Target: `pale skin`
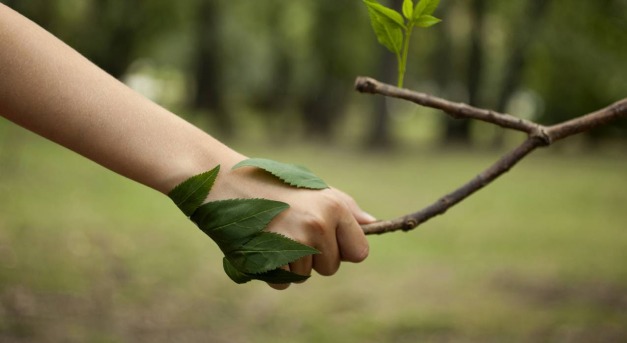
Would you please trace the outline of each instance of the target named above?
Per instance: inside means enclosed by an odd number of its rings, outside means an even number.
[[[368,243],[360,226],[374,221],[373,217],[362,211],[350,196],[334,188],[317,191],[290,188],[260,171],[250,168],[231,170],[231,167],[247,157],[235,151],[176,115],[143,97],[97,67],[77,52],[37,25],[4,5],[0,3],[0,116],[72,150],[123,176],[166,194],[175,186],[189,177],[221,165],[221,170],[208,200],[239,198],[264,198],[286,202],[291,207],[270,223],[268,231],[278,232],[320,250],[321,254],[305,257],[284,267],[298,274],[309,275],[312,269],[322,275],[335,274],[342,261],[361,262],[368,256]],[[274,289],[286,289],[290,284],[271,284]]]

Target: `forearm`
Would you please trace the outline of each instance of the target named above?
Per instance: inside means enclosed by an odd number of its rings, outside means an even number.
[[[229,169],[244,157],[180,118],[141,96],[101,70],[72,49],[27,19],[0,4],[0,114],[14,122],[70,149],[118,173],[167,194],[178,184],[192,176],[221,165],[222,169],[208,196],[209,201],[239,198],[265,198],[289,204],[289,208],[272,220],[265,229],[292,238],[321,252],[316,256],[308,255],[283,267],[297,274],[308,276],[313,268],[325,276],[336,272],[341,260],[356,262],[362,261],[368,255],[368,245],[359,223],[370,223],[375,219],[360,210],[352,198],[336,189],[312,190],[295,189],[277,181],[268,174],[253,168]],[[284,288],[288,285],[273,285],[277,288]]]
[[[165,193],[189,176],[209,169],[218,164],[227,167],[244,158],[189,123],[138,94],[94,65],[71,48],[35,24],[0,3],[0,115],[32,131],[66,147],[120,174]]]

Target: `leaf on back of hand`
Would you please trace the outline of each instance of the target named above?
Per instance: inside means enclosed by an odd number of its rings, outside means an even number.
[[[320,251],[279,234],[268,232],[262,232],[251,239],[238,249],[227,252],[226,257],[232,265],[234,267],[241,272],[256,274],[263,273],[281,267],[306,256],[319,253]]]
[[[316,189],[321,189],[328,188],[328,185],[322,180],[305,167],[289,164],[282,163],[266,159],[256,158],[245,160],[235,165],[233,169],[244,167],[256,167],[265,170],[289,185],[299,188]]]
[[[253,236],[262,231],[276,215],[289,208],[288,204],[281,202],[264,199],[230,199],[228,200],[210,202],[200,206],[192,216],[191,220],[204,232],[214,240],[225,254],[234,249],[238,249]]]
[[[262,232],[277,215],[290,207],[287,203],[265,199],[232,199],[202,203],[207,198],[219,171],[219,165],[213,170],[191,177],[174,188],[168,195],[183,212],[204,232],[216,242],[225,255],[223,266],[227,275],[236,283],[244,283],[254,279],[275,283],[286,283],[306,280],[309,276],[299,275],[278,268],[305,256],[318,253],[317,250],[275,233]],[[306,168],[265,160],[248,160],[240,166],[249,165],[265,169],[291,185],[317,189],[329,187]]]
[[[310,276],[306,275],[302,275],[298,274],[278,268],[264,273],[251,275],[252,278],[262,281],[272,283],[279,284],[295,282],[299,282],[307,280]]]
[[[190,217],[194,212],[202,203],[208,195],[219,172],[220,167],[219,165],[211,170],[191,177],[178,185],[168,193],[168,195],[186,216]]]
[[[236,283],[241,284],[251,281],[253,278],[245,273],[241,272],[234,267],[225,256],[223,259],[223,267],[225,272],[230,279]]]
[[[243,273],[238,270],[225,258],[223,260],[223,266],[227,276],[236,283],[241,284],[254,280],[258,280],[271,283],[279,284],[304,281],[311,276],[305,275],[301,275],[278,268],[264,273],[256,274]]]

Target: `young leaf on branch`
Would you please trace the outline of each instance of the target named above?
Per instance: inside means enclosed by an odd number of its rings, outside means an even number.
[[[411,20],[413,17],[414,5],[412,0],[404,0],[402,10],[403,10],[403,14],[405,18]]]
[[[394,10],[386,7],[376,2],[376,0],[363,0],[368,9],[373,29],[379,43],[396,55],[398,64],[398,88],[403,87],[410,41],[412,32],[415,26],[426,28],[430,27],[442,21],[432,15],[439,4],[440,0],[419,0],[414,7],[413,0],[404,0],[402,7],[402,15]]]
[[[371,0],[364,0],[364,2],[367,6],[371,21],[372,26],[379,43],[386,47],[391,52],[399,56],[401,52],[403,43],[403,31],[405,28],[403,18],[395,11],[377,3]]]
[[[433,14],[437,8],[440,2],[440,0],[420,0],[416,5],[415,9],[413,13],[413,20],[416,21],[422,16],[424,15],[428,15],[429,16]]]
[[[441,20],[437,18],[430,15],[422,15],[415,21],[415,25],[420,27],[427,28],[432,26],[440,22],[441,22]]]

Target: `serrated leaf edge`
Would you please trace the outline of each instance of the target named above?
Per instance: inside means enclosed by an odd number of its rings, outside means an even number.
[[[323,180],[306,167],[300,165],[290,164],[280,162],[268,159],[260,158],[251,158],[240,162],[233,166],[232,170],[244,167],[253,167],[258,168],[265,171],[269,173],[286,184],[296,188],[302,189],[306,189],[319,190],[329,188],[328,184]],[[320,183],[320,186],[309,186],[290,181],[281,175],[279,171],[256,163],[254,162],[263,162],[265,161],[270,162],[282,165],[299,168],[304,172],[311,174],[311,178],[303,179],[303,182],[311,182]]]
[[[188,200],[191,197],[195,194],[200,190],[204,194],[204,198],[206,198],[210,192],[220,170],[220,165],[217,165],[216,167],[208,171],[192,176],[180,183],[168,192],[168,196],[175,204],[187,217],[191,217],[195,211],[202,203],[203,199],[199,202],[201,203],[197,205],[190,211],[185,211],[182,207]],[[174,194],[188,183],[197,178],[204,176],[204,175],[208,175],[208,177],[205,177],[200,185],[191,191],[186,194],[185,198],[181,199],[174,199],[172,194]],[[207,187],[207,182],[209,184]]]
[[[220,164],[214,168],[208,171],[193,176],[185,180],[173,188],[168,194],[171,200],[175,200],[172,196],[187,183],[206,174],[210,174],[203,179],[200,185],[187,193],[184,199],[174,202],[181,211],[191,219],[198,209],[203,206],[209,204],[235,202],[257,201],[270,202],[277,205],[268,209],[243,218],[231,223],[208,229],[203,228],[197,221],[192,220],[199,228],[210,236],[209,231],[218,230],[239,221],[244,221],[261,214],[272,211],[280,210],[265,223],[259,232],[250,235],[248,240],[238,244],[240,248],[245,248],[246,244],[251,241],[256,237],[263,235],[273,235],[289,241],[303,248],[302,251],[298,250],[285,250],[287,251],[296,252],[300,251],[302,255],[276,267],[270,267],[253,272],[244,272],[235,267],[228,257],[228,252],[224,252],[223,265],[224,271],[230,279],[238,284],[246,283],[254,279],[268,282],[272,282],[271,278],[262,276],[278,269],[282,266],[288,264],[306,256],[321,253],[318,250],[279,233],[263,231],[274,218],[290,206],[283,202],[262,198],[242,198],[219,200],[202,204],[202,201],[187,213],[181,206],[187,202],[189,198],[201,191],[205,199],[210,192],[216,179],[220,169]],[[306,181],[316,181],[322,183],[325,187],[317,188],[301,186],[297,183],[290,182],[274,172],[273,170],[254,165],[248,165],[253,167],[257,167],[270,173],[285,183],[298,188],[319,189],[327,188],[327,184],[304,166],[294,165],[289,165],[300,169],[312,175],[312,179],[306,179]],[[283,270],[287,275],[291,275],[295,278],[280,281],[287,282],[304,281],[310,277],[310,275],[302,275],[288,271]],[[235,278],[232,272],[240,273],[242,277]],[[257,252],[270,252],[274,250],[262,249]],[[284,163],[268,160],[280,165]],[[231,273],[228,272],[227,264],[232,271]],[[276,252],[280,252],[285,249],[276,249]],[[229,251],[234,251],[238,249],[237,247]],[[205,186],[209,183],[208,187]]]
[[[270,267],[257,270],[258,271],[243,271],[239,269],[229,260],[229,263],[236,269],[242,273],[249,274],[253,275],[262,274],[281,267],[309,255],[319,254],[322,253],[318,250],[279,233],[263,231],[251,236],[247,242],[242,244],[240,248],[244,248],[248,242],[249,242],[254,238],[260,236],[274,235],[290,241],[304,248],[302,251],[307,253],[301,256],[287,262],[276,265],[270,265]],[[260,250],[257,252],[276,252],[285,251],[280,249],[274,250]],[[227,252],[225,252],[226,257],[228,260],[228,252],[231,253],[239,249],[234,249]],[[291,251],[298,251],[296,250],[288,250]]]
[[[197,208],[199,208],[213,204],[220,203],[236,202],[257,201],[271,202],[276,204],[278,206],[267,209],[263,211],[259,211],[252,215],[244,217],[239,217],[237,222],[247,220],[258,215],[276,210],[280,208],[283,209],[270,219],[260,231],[262,230],[279,214],[290,207],[289,204],[282,202],[268,199],[260,198],[238,198],[232,199],[219,200],[205,203]],[[225,227],[233,224],[235,222],[230,222],[230,223],[223,225],[206,229],[209,231],[219,230]],[[193,222],[200,226],[200,223]]]

